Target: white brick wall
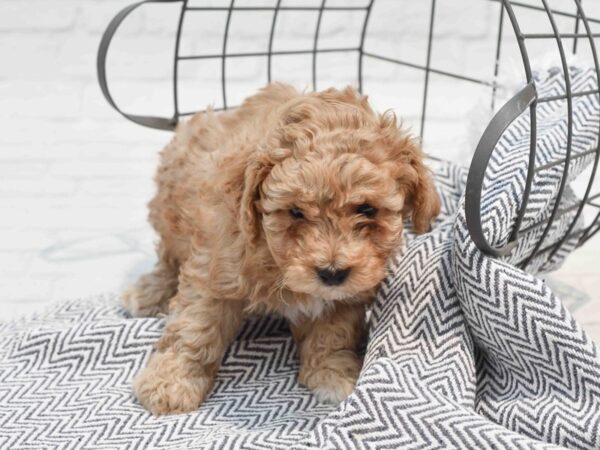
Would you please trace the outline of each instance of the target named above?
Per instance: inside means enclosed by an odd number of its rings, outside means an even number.
[[[48,301],[120,288],[133,269],[151,264],[152,235],[145,223],[145,203],[152,192],[151,176],[156,162],[156,152],[168,138],[167,134],[135,126],[124,121],[106,105],[98,89],[95,71],[95,56],[101,33],[111,17],[130,1],[124,0],[56,0],[50,3],[43,0],[1,0],[0,8],[0,318],[11,317],[20,313],[34,311]],[[139,38],[160,39],[160,31],[143,12],[131,17],[119,38],[136,44]],[[154,83],[147,89],[152,90],[166,79],[167,71],[146,77]],[[127,62],[119,64],[127,70]]]
[[[152,194],[152,178],[158,152],[170,134],[135,126],[111,110],[102,97],[96,82],[95,57],[101,34],[113,15],[134,0],[0,0],[0,319],[35,310],[47,301],[117,289],[153,264],[152,233],[147,224],[145,204]],[[173,35],[178,13],[178,4],[145,6],[129,17],[115,39],[109,59],[109,75],[114,96],[128,111],[151,114],[170,114]],[[434,67],[489,79],[492,73],[498,6],[485,0],[437,1],[436,39],[432,54]],[[430,151],[449,158],[466,157],[472,149],[468,114],[479,102],[489,102],[489,90],[432,75],[426,145]],[[372,15],[365,49],[424,65],[429,1],[378,0]],[[366,60],[365,89],[379,109],[394,107],[410,124],[417,125],[422,93],[423,72]],[[211,102],[220,103],[218,80],[219,61],[181,64],[182,109],[199,108]],[[220,52],[224,16],[195,13],[186,18],[182,53]],[[271,13],[249,13],[232,18],[229,51],[261,51],[266,45]],[[274,49],[311,48],[316,13],[280,13]],[[359,45],[361,14],[327,12],[322,19],[320,46],[327,47]],[[228,64],[231,103],[241,99],[267,80],[264,61],[235,60]],[[356,81],[356,57],[319,56],[319,88]],[[305,86],[310,80],[310,57],[275,58],[273,75]],[[237,0],[239,5],[273,4],[275,0]],[[287,4],[319,5],[321,0],[287,0]],[[329,5],[349,4],[349,0],[329,0]],[[479,131],[486,118],[475,122]],[[367,0],[351,0],[355,4],[364,4]]]

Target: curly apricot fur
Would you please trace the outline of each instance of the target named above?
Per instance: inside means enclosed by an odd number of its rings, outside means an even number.
[[[223,353],[237,333],[244,314],[278,313],[289,319],[300,350],[300,381],[324,400],[339,402],[351,392],[362,364],[355,351],[364,328],[364,311],[385,275],[389,254],[400,244],[404,217],[410,216],[415,230],[423,233],[439,210],[439,200],[417,143],[399,127],[393,114],[375,114],[364,97],[351,88],[304,94],[285,84],[271,84],[249,99],[237,110],[221,113],[199,113],[178,127],[172,140],[161,154],[161,163],[156,176],[157,192],[150,204],[150,220],[160,237],[157,268],[129,288],[124,298],[125,306],[135,315],[149,315],[168,311],[166,328],[148,364],[135,378],[134,389],[141,403],[154,414],[184,413],[198,408],[210,393]],[[317,269],[351,269],[343,283],[326,284],[318,275]],[[377,209],[373,218],[357,213],[357,206],[365,204]],[[303,213],[298,219],[288,211],[295,207]]]

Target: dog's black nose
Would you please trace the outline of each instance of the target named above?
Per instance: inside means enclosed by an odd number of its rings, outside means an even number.
[[[327,269],[316,269],[319,277],[323,283],[330,286],[334,286],[342,284],[350,273],[350,267],[345,269],[333,269],[335,270]]]

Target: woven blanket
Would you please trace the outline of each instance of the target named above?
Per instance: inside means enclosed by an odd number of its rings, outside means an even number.
[[[365,363],[354,393],[338,406],[319,404],[310,392],[298,384],[298,356],[286,322],[273,316],[248,321],[224,358],[212,396],[194,413],[154,418],[134,398],[130,384],[135,373],[145,364],[164,325],[163,319],[137,319],[127,316],[116,295],[62,303],[30,319],[0,323],[0,449],[249,448],[253,449],[328,448],[334,449],[467,448],[600,448],[600,362],[596,346],[542,280],[532,273],[555,268],[576,244],[572,238],[547,262],[545,257],[532,260],[528,273],[514,267],[534,246],[559,190],[563,166],[557,165],[536,174],[518,248],[504,259],[493,259],[481,253],[472,242],[467,231],[463,198],[466,170],[445,162],[434,170],[444,209],[432,232],[422,236],[406,235],[407,246],[392,258],[392,274],[382,285],[371,313]],[[526,113],[509,127],[492,156],[482,194],[482,218],[487,240],[495,246],[507,241],[523,196],[529,149],[529,119]],[[596,95],[575,98],[573,155],[582,154],[570,166],[569,177],[576,177],[592,160],[586,152],[598,145],[599,104]],[[542,165],[565,156],[567,123],[562,102],[547,102],[538,107],[538,163]],[[561,239],[576,210],[566,208],[576,195],[567,187],[565,210],[547,235],[546,245]],[[564,78],[552,70],[538,78],[539,97],[564,93]],[[593,71],[572,68],[572,87],[575,92],[597,89]]]

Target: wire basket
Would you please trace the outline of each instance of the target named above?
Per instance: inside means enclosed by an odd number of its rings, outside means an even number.
[[[444,36],[436,31],[447,17],[440,9],[455,7],[458,2],[379,0],[336,1],[246,0],[207,1],[195,0],[146,0],[125,8],[111,21],[101,41],[97,62],[100,86],[107,101],[126,118],[140,125],[172,131],[181,119],[202,110],[205,105],[212,103],[216,111],[232,108],[257,87],[271,81],[290,81],[280,72],[281,68],[297,67],[308,70],[303,76],[305,83],[315,90],[334,84],[326,75],[341,67],[342,77],[335,82],[356,85],[361,92],[370,92],[369,83],[378,83],[375,73],[384,65],[392,70],[409,71],[421,80],[415,101],[414,122],[422,141],[427,142],[432,115],[432,99],[446,98],[450,93],[432,96],[433,77],[455,80],[457,86],[471,86],[488,95],[491,114],[474,152],[468,175],[465,208],[470,236],[479,249],[492,256],[509,255],[518,241],[534,175],[547,167],[536,167],[535,160],[537,128],[536,111],[541,103],[560,101],[565,102],[568,125],[566,157],[551,164],[563,166],[558,196],[533,248],[517,265],[524,268],[535,258],[539,261],[542,254],[549,261],[568,241],[576,238],[579,247],[600,230],[600,193],[592,193],[600,152],[598,147],[593,150],[595,158],[582,190],[581,200],[575,205],[564,206],[562,200],[573,158],[570,147],[573,137],[572,103],[575,96],[600,95],[600,88],[582,92],[573,92],[570,85],[569,52],[585,53],[596,72],[596,82],[600,77],[600,70],[595,41],[600,35],[600,20],[586,15],[581,0],[541,0],[470,0],[473,5],[496,17],[493,59],[485,72],[479,66],[470,73],[468,63],[463,70],[448,69],[436,64],[435,50]],[[109,90],[106,72],[106,62],[109,46],[119,26],[130,13],[146,3],[170,3],[179,5],[174,42],[172,88],[173,114],[169,117],[127,114],[118,107]],[[496,144],[509,125],[526,111],[530,118],[530,156],[524,197],[509,241],[501,248],[491,246],[484,236],[481,217],[481,195],[485,172]],[[419,29],[425,39],[418,59],[404,58],[393,50],[401,42],[387,40],[376,42],[377,12],[405,11],[418,3],[420,10]],[[541,46],[554,51],[564,76],[566,93],[550,98],[538,98],[534,73]],[[182,72],[190,62],[208,68],[212,82],[204,95],[219,94],[210,98],[197,97],[196,108],[185,109],[182,105]],[[210,45],[184,46],[187,30],[198,15],[210,21],[221,21],[223,32]],[[234,41],[239,41],[234,22],[256,20],[253,14],[263,16],[261,48],[234,45]],[[245,93],[233,93],[240,61],[252,61],[262,68],[263,79]],[[502,67],[510,50],[516,52],[521,68],[520,73],[508,75],[516,93],[505,102],[501,95],[506,79],[502,80]],[[301,42],[286,48],[279,45],[282,29],[300,23]],[[555,242],[546,242],[555,220],[569,212],[573,217],[561,238]],[[332,42],[324,30],[326,21],[335,16],[347,25],[339,42]],[[402,89],[404,76],[399,77],[388,93]],[[587,220],[584,227],[575,227],[584,216]],[[326,61],[334,61],[334,66],[326,68]],[[404,117],[403,105],[397,108]],[[196,43],[207,39],[196,37]]]

